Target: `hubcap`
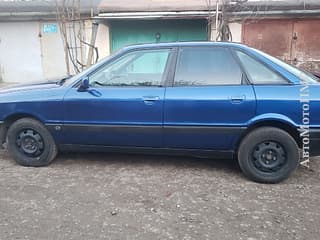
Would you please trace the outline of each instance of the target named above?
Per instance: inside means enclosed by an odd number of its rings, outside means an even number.
[[[23,130],[17,134],[16,143],[17,146],[21,152],[30,157],[36,157],[40,156],[43,152],[44,148],[44,145],[43,140],[40,134],[34,130],[30,129],[27,129]]]
[[[282,145],[276,142],[272,141],[266,141],[259,144],[254,148],[252,156],[253,163],[256,168],[261,171],[266,172],[275,172],[277,171],[286,163],[287,159],[287,155]]]

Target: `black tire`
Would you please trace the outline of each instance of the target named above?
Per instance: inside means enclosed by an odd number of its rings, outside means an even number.
[[[299,148],[293,137],[285,131],[274,127],[261,127],[250,132],[242,141],[239,147],[238,154],[238,158],[239,164],[244,174],[251,180],[262,183],[277,183],[288,178],[298,166],[300,157],[299,154]]]
[[[57,147],[53,138],[50,133],[43,124],[36,120],[31,118],[23,118],[16,121],[9,127],[7,135],[8,142],[7,146],[10,154],[14,159],[17,163],[23,166],[28,166],[37,167],[46,166],[52,162],[56,156],[58,152]]]

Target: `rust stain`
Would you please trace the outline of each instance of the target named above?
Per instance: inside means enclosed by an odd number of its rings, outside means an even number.
[[[280,58],[286,60],[290,60],[290,54],[291,40],[291,36],[292,22],[285,20],[257,20],[259,21],[247,20],[244,26],[244,43],[248,45],[266,52],[272,55]]]
[[[293,34],[296,35],[295,46],[293,49],[293,55],[295,58],[298,66],[311,71],[320,71],[320,19],[306,19],[304,20],[299,20],[294,23],[294,30]]]

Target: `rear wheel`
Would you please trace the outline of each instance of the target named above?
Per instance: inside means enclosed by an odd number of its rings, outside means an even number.
[[[9,129],[7,134],[8,138],[8,151],[18,164],[25,166],[32,166],[36,167],[48,165],[57,155],[57,148],[53,138],[50,133],[43,124],[38,121],[31,118],[24,118],[18,120],[11,125]]]
[[[299,162],[299,149],[297,143],[290,134],[280,129],[272,127],[261,127],[251,132],[244,138],[239,147],[238,156],[239,165],[246,176],[254,181],[266,183],[277,183],[289,177],[291,173],[295,170]]]

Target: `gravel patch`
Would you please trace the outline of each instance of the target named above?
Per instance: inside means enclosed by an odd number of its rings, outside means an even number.
[[[245,239],[249,240],[260,239],[318,239],[320,234],[320,211],[319,207],[320,187],[320,158],[312,158],[311,169],[300,168],[285,182],[273,185],[257,184],[244,178],[235,160],[219,160],[141,155],[111,154],[61,154],[49,167],[39,168],[28,168],[19,166],[11,159],[6,151],[0,151],[0,239],[120,239]]]

